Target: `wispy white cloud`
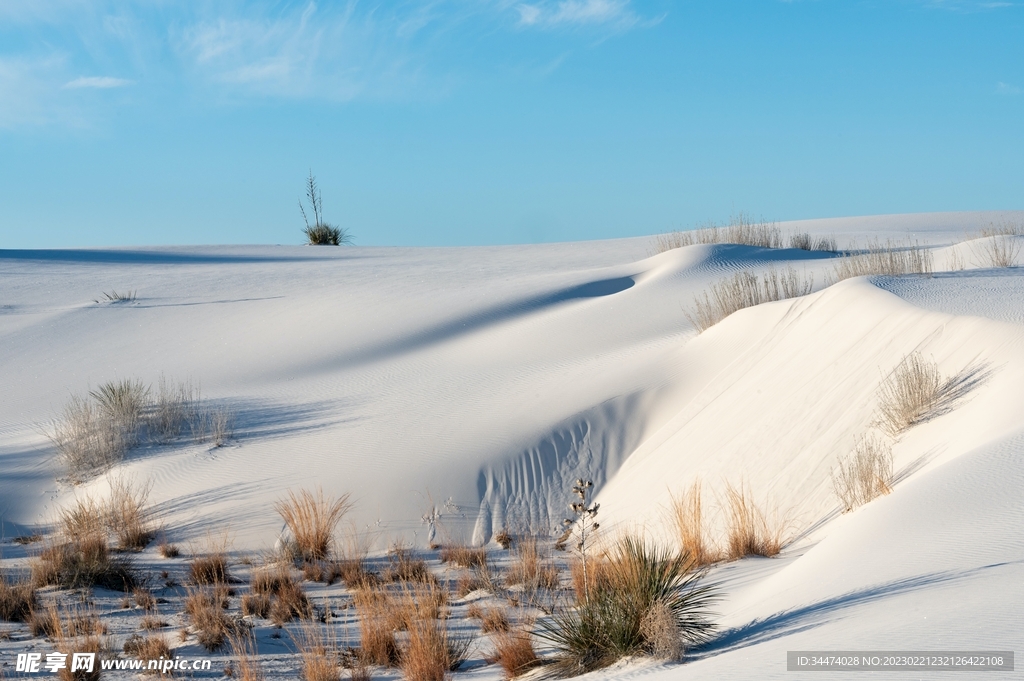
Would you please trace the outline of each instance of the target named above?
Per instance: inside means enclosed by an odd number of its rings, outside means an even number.
[[[640,23],[641,19],[631,8],[629,0],[559,0],[554,2],[520,3],[515,8],[519,14],[519,24],[526,26],[551,27],[577,25],[612,25],[618,28],[630,28]]]
[[[1022,93],[1022,88],[1018,86],[1003,82],[997,82],[995,90],[996,94],[1005,95],[1018,95]]]
[[[82,88],[109,89],[123,87],[133,84],[133,80],[104,76],[102,77],[80,77],[65,83],[63,87],[73,89]]]

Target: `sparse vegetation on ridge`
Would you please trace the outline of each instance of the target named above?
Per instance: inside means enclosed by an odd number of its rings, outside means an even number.
[[[908,355],[885,377],[878,390],[878,401],[879,425],[894,438],[911,427],[948,411],[956,400],[971,386],[962,376],[943,378],[936,363],[925,359],[920,353],[915,352]]]
[[[693,230],[677,231],[656,236],[655,247],[659,253],[691,245],[724,243],[754,246],[765,248],[781,248],[783,243],[782,233],[776,224],[762,220],[756,222],[741,212],[740,214],[732,217],[727,225],[721,226],[711,223]]]
[[[835,261],[832,283],[859,276],[876,275],[897,276],[911,274],[931,274],[933,270],[931,249],[914,242],[902,243],[889,240],[884,243],[874,240],[863,252],[846,254]]]
[[[696,297],[692,308],[686,312],[687,318],[700,333],[713,326],[738,310],[765,303],[807,295],[813,290],[813,276],[802,275],[792,268],[780,272],[772,268],[760,277],[750,272],[742,271],[711,286],[710,291]]]
[[[777,509],[769,510],[758,505],[754,500],[751,492],[742,485],[737,488],[727,483],[725,493],[728,518],[728,533],[726,543],[726,554],[728,558],[734,560],[750,555],[769,557],[777,555],[785,544],[786,521],[779,517]]]

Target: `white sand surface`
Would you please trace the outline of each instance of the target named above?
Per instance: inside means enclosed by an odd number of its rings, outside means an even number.
[[[942,272],[951,246],[987,225],[1024,216],[1005,212],[847,218],[782,224],[783,230],[836,235],[843,244],[912,237],[935,247],[935,276],[857,278],[823,288],[833,254],[729,245],[694,246],[654,255],[653,238],[494,248],[322,248],[283,246],[121,248],[56,251],[0,251],[0,517],[5,538],[43,528],[76,496],[105,493],[107,475],[77,486],[61,481],[45,431],[69,397],[117,378],[193,380],[207,400],[233,414],[234,436],[225,447],[182,441],[133,449],[116,472],[152,480],[156,516],[172,540],[185,543],[227,530],[237,550],[272,547],[282,528],[273,504],[290,489],[321,485],[329,494],[352,494],[351,521],[382,545],[401,539],[422,547],[435,537],[484,543],[502,528],[549,534],[561,518],[573,478],[593,478],[607,528],[638,527],[665,541],[672,535],[664,516],[672,494],[701,478],[713,501],[727,483],[742,484],[789,515],[796,540],[776,559],[745,559],[714,570],[727,595],[719,609],[722,634],[685,665],[637,664],[598,674],[603,678],[782,678],[787,649],[1024,649],[1024,532],[1024,269],[990,269],[968,259],[963,270]],[[945,376],[967,372],[976,384],[952,411],[908,431],[893,446],[899,481],[891,494],[849,514],[838,514],[829,471],[876,419],[876,391],[884,375],[912,350],[936,360]],[[791,266],[815,276],[815,293],[742,310],[698,336],[685,316],[695,295],[734,270]],[[109,290],[138,290],[133,302],[94,302]],[[918,678],[910,673],[873,673],[870,678]],[[469,675],[496,679],[492,667]]]

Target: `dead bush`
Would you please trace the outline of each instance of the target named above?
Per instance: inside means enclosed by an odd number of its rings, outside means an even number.
[[[325,498],[322,489],[318,488],[315,495],[306,489],[297,493],[289,491],[288,498],[274,505],[288,527],[300,558],[307,561],[323,560],[327,558],[333,545],[336,526],[351,507],[348,494],[336,499]]]
[[[968,392],[986,379],[989,374],[978,366],[969,367],[959,374],[948,378],[943,378],[936,363],[924,359],[920,353],[915,352],[906,356],[883,380],[878,390],[878,426],[894,437],[914,426],[951,411]]]

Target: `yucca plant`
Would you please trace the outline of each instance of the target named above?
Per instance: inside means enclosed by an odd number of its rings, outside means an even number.
[[[352,243],[352,236],[346,229],[332,225],[324,221],[323,214],[321,193],[317,185],[315,178],[310,170],[306,185],[306,197],[309,202],[314,219],[311,224],[301,200],[298,204],[306,226],[303,231],[310,245],[339,245]]]
[[[691,646],[707,640],[715,626],[710,619],[710,607],[718,598],[716,586],[701,583],[707,571],[694,568],[688,556],[656,548],[638,537],[628,536],[618,542],[609,553],[607,578],[592,586],[587,599],[541,623],[537,635],[548,642],[558,651],[551,669],[553,674],[564,677],[577,675],[608,666],[624,656],[643,654],[660,654],[667,650],[676,650],[673,656],[678,657],[685,646]]]

